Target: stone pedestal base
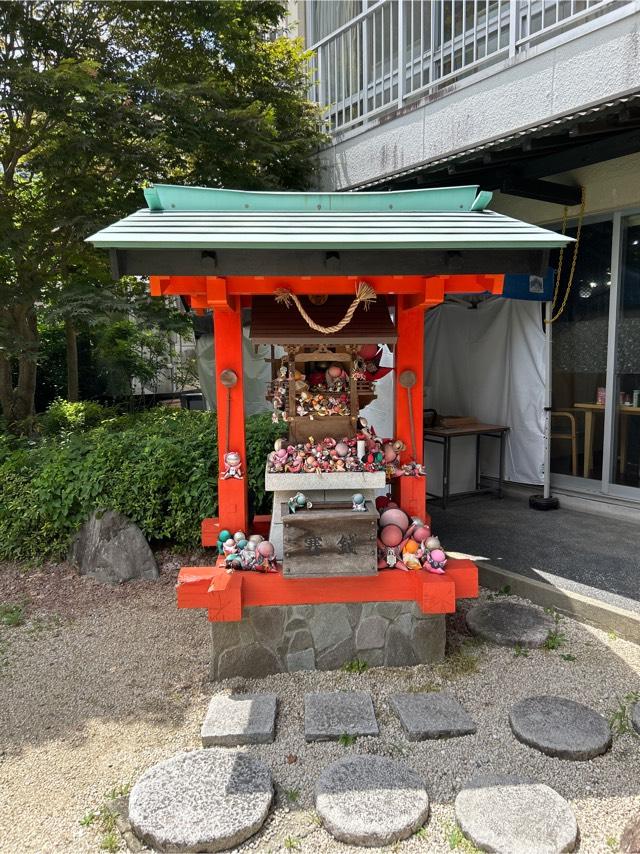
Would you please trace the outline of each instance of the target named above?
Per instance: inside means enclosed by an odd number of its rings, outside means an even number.
[[[251,607],[245,608],[241,622],[214,622],[210,624],[211,640],[210,674],[212,679],[232,677],[258,678],[272,673],[305,670],[333,670],[356,658],[373,666],[407,666],[423,663],[434,663],[443,659],[445,646],[445,614],[422,614],[415,602],[399,601],[356,604],[333,604]]]

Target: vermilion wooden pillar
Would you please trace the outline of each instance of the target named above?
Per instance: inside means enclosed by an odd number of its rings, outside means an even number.
[[[413,454],[407,389],[400,386],[399,377],[403,371],[410,370],[415,373],[416,381],[411,391],[415,441],[415,460],[422,465],[424,461],[423,425],[424,345],[424,305],[405,309],[403,296],[397,299],[397,315],[396,324],[398,336],[394,357],[395,371],[395,384],[396,436],[404,442],[406,448],[401,457],[403,463],[410,461]],[[426,477],[399,477],[394,480],[392,492],[395,500],[410,516],[417,516],[424,519],[426,514]]]
[[[214,337],[216,368],[219,479],[218,488],[218,513],[220,526],[233,532],[241,530],[249,534],[247,478],[247,460],[246,453],[241,310],[239,302],[234,310],[218,308],[214,309]],[[240,479],[233,478],[221,479],[224,472],[224,456],[227,449],[240,453],[244,478]],[[236,386],[229,390],[220,383],[221,372],[226,369],[234,371],[238,378]]]

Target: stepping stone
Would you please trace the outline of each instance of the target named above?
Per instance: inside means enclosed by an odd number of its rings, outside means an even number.
[[[202,745],[206,747],[216,745],[232,747],[242,745],[274,742],[277,699],[276,694],[235,694],[231,695],[217,694],[211,699],[201,731]]]
[[[384,846],[409,837],[428,820],[429,800],[423,780],[406,764],[385,757],[353,755],[338,760],[323,770],[316,785],[316,809],[326,829],[338,840],[349,844],[367,846]]]
[[[408,739],[414,741],[462,736],[475,733],[477,729],[475,722],[453,696],[445,692],[431,692],[427,693],[408,693],[396,694],[391,697],[391,702],[399,718]]]
[[[640,702],[638,702],[632,707],[631,714],[631,720],[633,728],[640,734]]]
[[[578,828],[573,811],[565,799],[549,786],[516,777],[480,776],[470,781],[457,796],[455,803],[456,819],[463,833],[481,850],[512,854],[556,854],[573,850],[577,840]]]
[[[611,747],[612,735],[608,724],[602,716],[588,707],[568,699],[548,695],[531,697],[521,701],[512,708],[509,717],[511,729],[518,740],[550,756],[575,760],[586,760],[604,753]]]
[[[491,602],[473,606],[466,615],[467,626],[473,634],[488,642],[503,646],[519,646],[525,648],[535,648],[543,646],[550,632],[555,629],[555,622],[541,610],[529,605],[513,602]]]
[[[149,847],[163,851],[180,852],[217,852],[240,844],[258,831],[266,819],[273,797],[272,774],[265,764],[245,753],[219,750],[198,750],[179,754],[148,769],[133,787],[129,797],[129,819],[135,833]]]
[[[306,741],[337,740],[343,735],[362,736],[379,736],[379,730],[373,707],[371,696],[368,692],[359,692],[343,692],[306,694],[304,700],[305,708],[304,717],[305,737]]]

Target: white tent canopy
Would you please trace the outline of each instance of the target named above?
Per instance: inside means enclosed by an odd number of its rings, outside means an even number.
[[[425,326],[425,407],[436,409],[440,415],[472,415],[482,422],[509,426],[505,447],[505,478],[511,481],[532,484],[542,484],[544,469],[544,336],[539,302],[493,297],[477,304],[477,308],[456,303],[446,303],[428,312]],[[469,457],[475,453],[475,437],[455,439],[456,448],[452,455],[452,492],[474,488],[475,468]],[[482,443],[481,473],[490,476],[498,475],[498,456],[496,443]],[[427,469],[432,479],[441,462],[441,450],[434,445],[427,445]]]

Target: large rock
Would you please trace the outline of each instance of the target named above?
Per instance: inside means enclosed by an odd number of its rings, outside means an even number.
[[[87,575],[105,583],[115,584],[134,579],[156,579],[159,574],[155,558],[141,530],[124,515],[115,511],[107,511],[103,513],[94,512],[89,519],[82,527],[72,543],[68,560],[77,567],[81,574]]]
[[[474,606],[468,612],[466,618],[467,624],[471,632],[483,640],[499,645],[508,646],[519,646],[525,648],[534,648],[543,646],[550,632],[554,630],[554,621],[540,609],[524,604],[506,601],[485,603]]]
[[[557,854],[574,850],[578,831],[576,820],[569,804],[556,792],[548,786],[515,777],[482,776],[474,779],[458,794],[455,803],[456,819],[462,831],[480,850],[502,854]]]
[[[638,702],[632,707],[631,714],[631,719],[632,725],[636,732],[640,734],[640,702]]]
[[[627,823],[622,834],[619,845],[619,851],[623,854],[640,854],[640,814],[638,814]]]
[[[384,846],[409,837],[428,819],[429,801],[424,783],[416,773],[403,763],[382,756],[349,756],[333,763],[323,771],[316,785],[316,810],[326,829],[337,839],[348,844],[367,846]]]
[[[550,756],[574,760],[587,760],[606,752],[611,747],[612,735],[608,723],[601,715],[588,707],[565,698],[547,695],[525,698],[511,709],[509,720],[513,733],[518,740]]]
[[[179,754],[150,768],[133,787],[129,800],[129,818],[135,834],[147,845],[156,850],[175,852],[216,852],[237,846],[257,832],[265,821],[273,798],[272,775],[265,764],[243,752],[210,749]]]

